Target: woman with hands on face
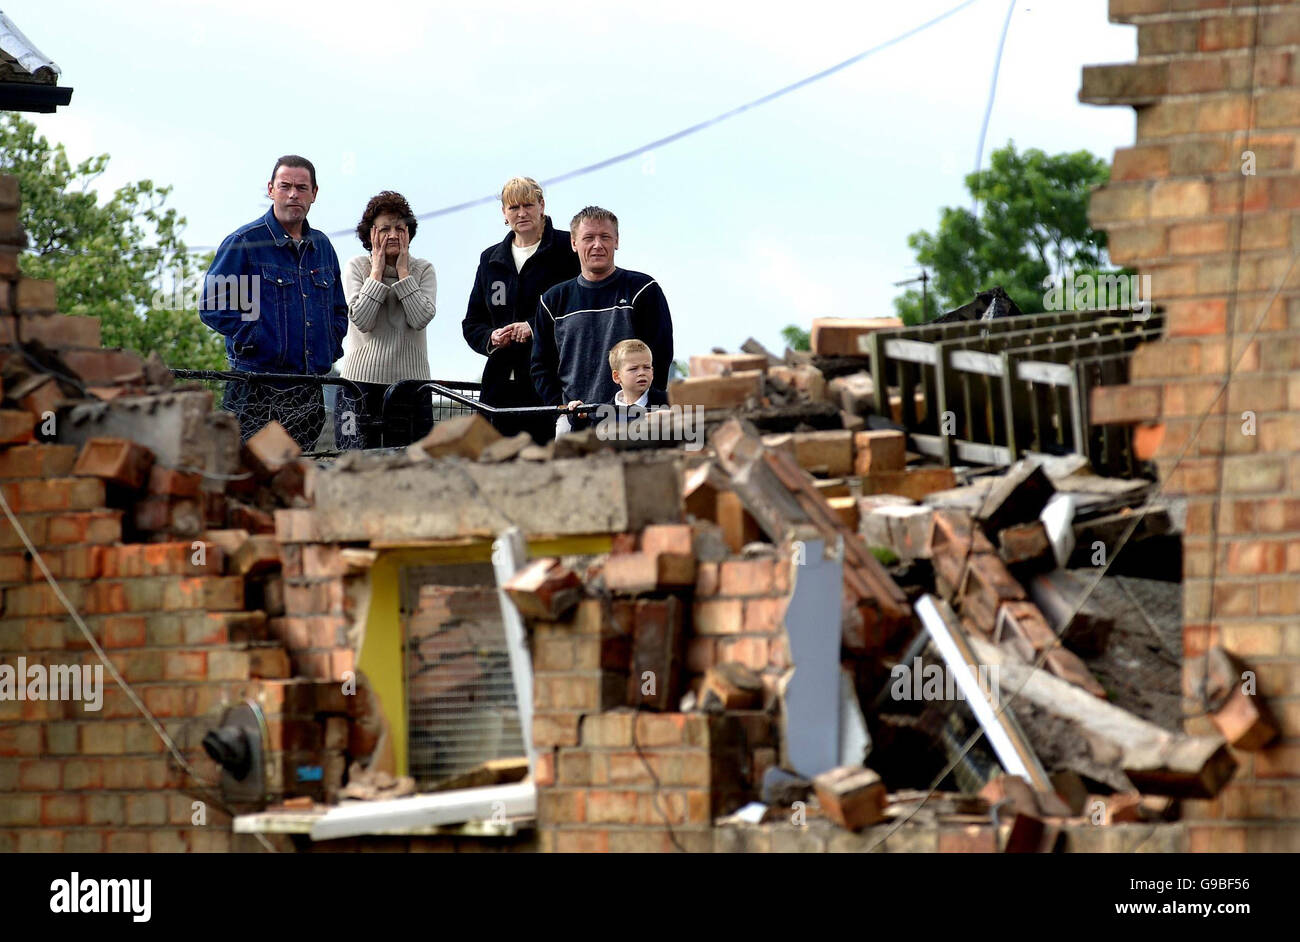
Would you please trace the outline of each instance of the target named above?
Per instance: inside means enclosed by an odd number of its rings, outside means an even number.
[[[368,427],[364,417],[379,419],[387,386],[405,380],[430,380],[425,329],[436,314],[436,274],[430,261],[410,256],[409,246],[416,233],[417,222],[406,199],[398,193],[384,190],[369,201],[355,232],[367,253],[352,258],[344,268],[343,278],[349,318],[347,350],[340,375],[361,384],[364,394],[361,401],[345,386],[336,411],[336,439],[346,447],[378,447],[381,443],[378,431]],[[428,390],[418,394],[408,390],[392,398],[382,441],[385,446],[405,445],[423,436],[432,424],[432,397]]]

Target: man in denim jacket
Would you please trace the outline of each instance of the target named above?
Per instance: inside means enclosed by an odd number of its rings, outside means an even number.
[[[230,369],[244,372],[325,375],[342,355],[342,342],[347,330],[347,307],[337,255],[325,234],[308,226],[306,216],[318,193],[314,165],[302,156],[288,155],[277,160],[267,191],[273,205],[262,218],[239,228],[222,242],[208,271],[199,308],[202,322],[225,337]],[[313,447],[325,423],[324,404],[320,385],[280,381],[228,382],[222,407],[239,417],[241,436],[245,441],[272,420],[279,421],[305,451]]]

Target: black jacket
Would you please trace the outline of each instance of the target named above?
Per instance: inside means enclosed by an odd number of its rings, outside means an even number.
[[[473,350],[489,357],[482,376],[482,402],[499,406],[520,406],[541,404],[530,379],[531,344],[516,342],[488,353],[491,331],[512,323],[526,321],[535,328],[535,316],[541,294],[553,286],[576,276],[581,268],[567,231],[556,230],[547,215],[540,245],[517,272],[511,250],[515,233],[509,232],[502,242],[485,250],[481,256],[462,327],[465,340]],[[515,382],[509,382],[513,370]]]
[[[580,275],[544,292],[533,328],[532,379],[545,405],[563,404],[576,398],[584,403],[612,402],[616,388],[608,362],[609,353],[619,341],[634,338],[644,341],[652,351],[654,375],[650,384],[664,390],[674,354],[671,314],[665,297],[657,282],[647,274],[617,267],[612,274],[597,282],[589,282]]]

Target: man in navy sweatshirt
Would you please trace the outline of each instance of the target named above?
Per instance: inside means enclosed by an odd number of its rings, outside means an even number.
[[[589,404],[612,403],[617,387],[606,364],[609,351],[620,341],[636,338],[646,343],[652,351],[655,386],[663,390],[671,366],[673,350],[671,317],[666,299],[657,282],[649,275],[616,267],[613,258],[618,245],[618,220],[611,211],[590,205],[575,215],[570,225],[571,241],[581,266],[580,275],[546,290],[541,297],[535,319],[531,371],[535,388],[545,405],[563,405],[576,400]]]

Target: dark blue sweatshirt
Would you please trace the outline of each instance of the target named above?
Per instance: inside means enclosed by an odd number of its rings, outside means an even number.
[[[652,350],[654,374],[652,387],[665,389],[673,353],[671,317],[666,299],[656,281],[647,274],[616,268],[612,275],[596,283],[579,276],[550,288],[541,296],[535,321],[531,372],[536,389],[545,405],[560,405],[575,399],[591,404],[611,402],[618,388],[613,380],[608,360],[609,351],[620,341],[633,338],[643,340]]]

